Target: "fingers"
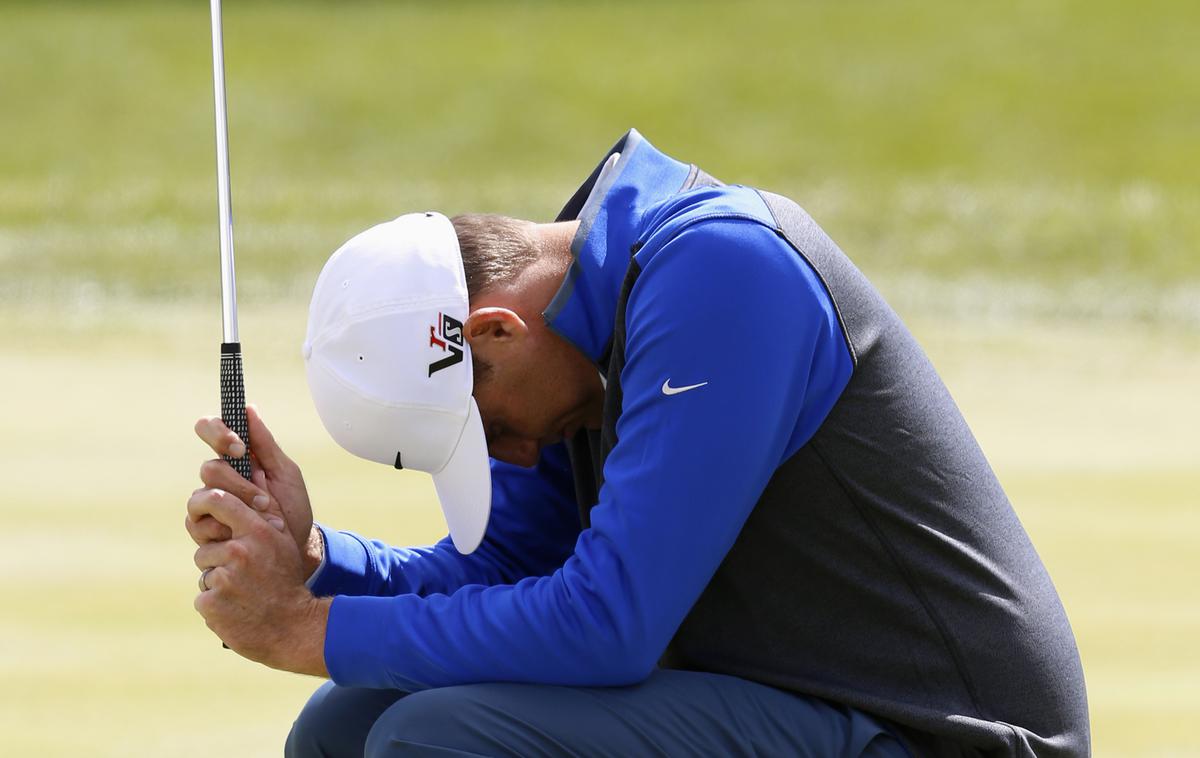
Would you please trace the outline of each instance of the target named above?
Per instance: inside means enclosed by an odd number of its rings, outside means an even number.
[[[200,591],[200,595],[203,595],[210,591],[223,589],[229,585],[230,573],[222,564],[206,568],[212,568],[205,577],[204,582],[208,589]]]
[[[246,409],[250,446],[257,463],[269,470],[273,470],[289,461],[263,420],[256,406],[250,405]],[[195,425],[195,432],[216,454],[239,458],[246,454],[245,444],[236,434],[227,427],[219,416],[206,416],[198,420]]]
[[[210,516],[230,528],[234,538],[261,528],[267,522],[232,493],[217,489],[198,490],[188,501],[187,508],[190,520],[198,521],[204,516]]]
[[[200,546],[194,554],[194,560],[196,567],[202,571],[206,569],[229,565],[238,566],[248,558],[248,550],[245,544],[237,540],[219,541]],[[209,580],[208,584],[211,589],[215,585]]]
[[[270,504],[270,499],[265,489],[265,479],[260,477],[257,484],[246,480],[239,474],[224,460],[212,459],[202,464],[200,470],[200,479],[209,488],[221,489],[230,492],[245,503],[249,504],[256,510],[264,510]]]
[[[227,455],[234,458],[240,458],[247,452],[244,444],[233,431],[229,430],[219,416],[207,416],[199,419],[194,426],[195,433],[219,455]]]
[[[198,547],[194,554],[194,562],[197,568],[203,571],[211,568],[226,567],[237,569],[246,563],[250,556],[250,549],[246,542],[238,540],[228,540],[219,542],[212,542]],[[209,580],[209,587],[211,588],[215,585]]]
[[[263,495],[255,495],[250,502],[251,507],[261,512],[269,521],[274,516],[284,516],[281,504],[276,500],[268,495],[267,499],[263,501]],[[263,493],[269,493],[265,471],[259,467],[255,467],[252,471],[251,483]]]
[[[274,470],[283,465],[288,459],[277,443],[272,434],[263,421],[256,405],[248,405],[246,410],[251,449],[261,466],[269,470]]]
[[[232,530],[227,526],[219,522],[211,516],[203,516],[197,521],[192,520],[190,513],[185,515],[184,524],[189,535],[197,545],[203,545],[208,543],[228,540],[232,538]]]
[[[245,503],[227,491],[216,488],[202,488],[194,491],[187,502],[187,513],[184,526],[197,544],[228,540],[234,536],[233,525],[214,514],[215,502],[222,500],[234,500],[244,509]],[[274,513],[258,513],[257,515],[279,531],[286,532],[287,528],[285,521]]]

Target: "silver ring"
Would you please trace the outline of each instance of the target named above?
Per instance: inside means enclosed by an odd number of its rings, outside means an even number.
[[[199,578],[199,585],[201,592],[205,592],[211,590],[211,588],[207,583],[207,577],[210,572],[214,570],[215,567],[210,567],[203,570]]]

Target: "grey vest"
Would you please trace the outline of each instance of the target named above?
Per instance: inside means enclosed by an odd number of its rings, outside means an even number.
[[[662,659],[664,667],[724,673],[852,706],[890,720],[919,755],[1081,756],[1090,754],[1088,714],[1082,671],[1073,635],[1054,587],[1000,485],[950,395],[914,338],[863,275],[798,205],[783,197],[763,192],[778,233],[814,268],[833,298],[855,369],[848,386],[812,439],[776,470],[734,545],[676,633]],[[599,366],[607,377],[603,429],[578,435],[568,444],[583,527],[598,498],[605,458],[617,442],[616,425],[621,412],[626,300],[640,272],[632,260],[617,305],[611,348]],[[695,170],[687,188],[717,182]]]

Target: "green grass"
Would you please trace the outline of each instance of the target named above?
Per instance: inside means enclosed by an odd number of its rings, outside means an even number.
[[[306,472],[320,519],[399,543],[426,543],[444,529],[427,479],[350,459],[323,434],[306,393],[298,354],[309,287],[329,251],[367,225],[411,209],[488,210],[547,220],[622,131],[635,125],[660,147],[728,179],[790,193],[817,217],[912,323],[972,423],[1057,583],[1079,639],[1089,686],[1097,756],[1200,754],[1192,723],[1200,714],[1200,612],[1197,508],[1200,353],[1200,98],[1200,54],[1193,42],[1200,11],[1193,2],[691,2],[227,2],[225,27],[241,313],[250,393]],[[0,755],[273,755],[314,681],[263,670],[219,648],[190,607],[195,578],[181,516],[205,450],[189,433],[194,418],[216,406],[217,256],[207,4],[199,2],[0,2],[0,376],[4,376],[0,460],[5,548],[0,553]]]
[[[76,755],[242,756],[278,754],[288,727],[317,680],[261,669],[222,649],[191,608],[196,579],[190,542],[182,528],[185,501],[198,483],[198,464],[208,456],[190,430],[195,417],[211,411],[217,399],[215,351],[195,349],[215,337],[207,309],[126,306],[99,314],[107,323],[52,324],[29,313],[4,313],[3,322],[18,329],[0,336],[0,375],[6,376],[5,434],[0,442],[6,492],[0,500],[8,539],[0,557],[0,592],[6,603],[0,630],[0,755]],[[254,352],[246,383],[287,449],[304,464],[321,517],[405,544],[427,544],[445,531],[428,478],[391,471],[345,456],[325,435],[308,399],[296,345],[303,333],[303,306],[282,316],[275,310],[244,314],[243,325]]]
[[[1200,57],[1191,35],[1200,13],[1191,2],[910,2],[603,3],[227,3],[226,30],[234,196],[243,290],[249,298],[304,293],[328,252],[364,226],[410,209],[487,210],[548,219],[612,141],[632,124],[662,147],[725,178],[785,191],[807,206],[876,278],[923,285],[911,302],[935,309],[961,287],[1005,309],[1013,287],[1041,311],[1200,323],[1200,202],[1198,137]],[[22,3],[0,6],[0,98],[10,105],[0,127],[0,290],[4,300],[212,296],[215,246],[210,65],[206,7],[201,3]]]

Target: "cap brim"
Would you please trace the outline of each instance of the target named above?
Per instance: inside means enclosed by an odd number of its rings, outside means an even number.
[[[477,405],[472,396],[468,417],[458,444],[445,467],[432,477],[454,546],[462,554],[472,553],[482,541],[489,519],[491,500],[491,479],[486,438]]]

